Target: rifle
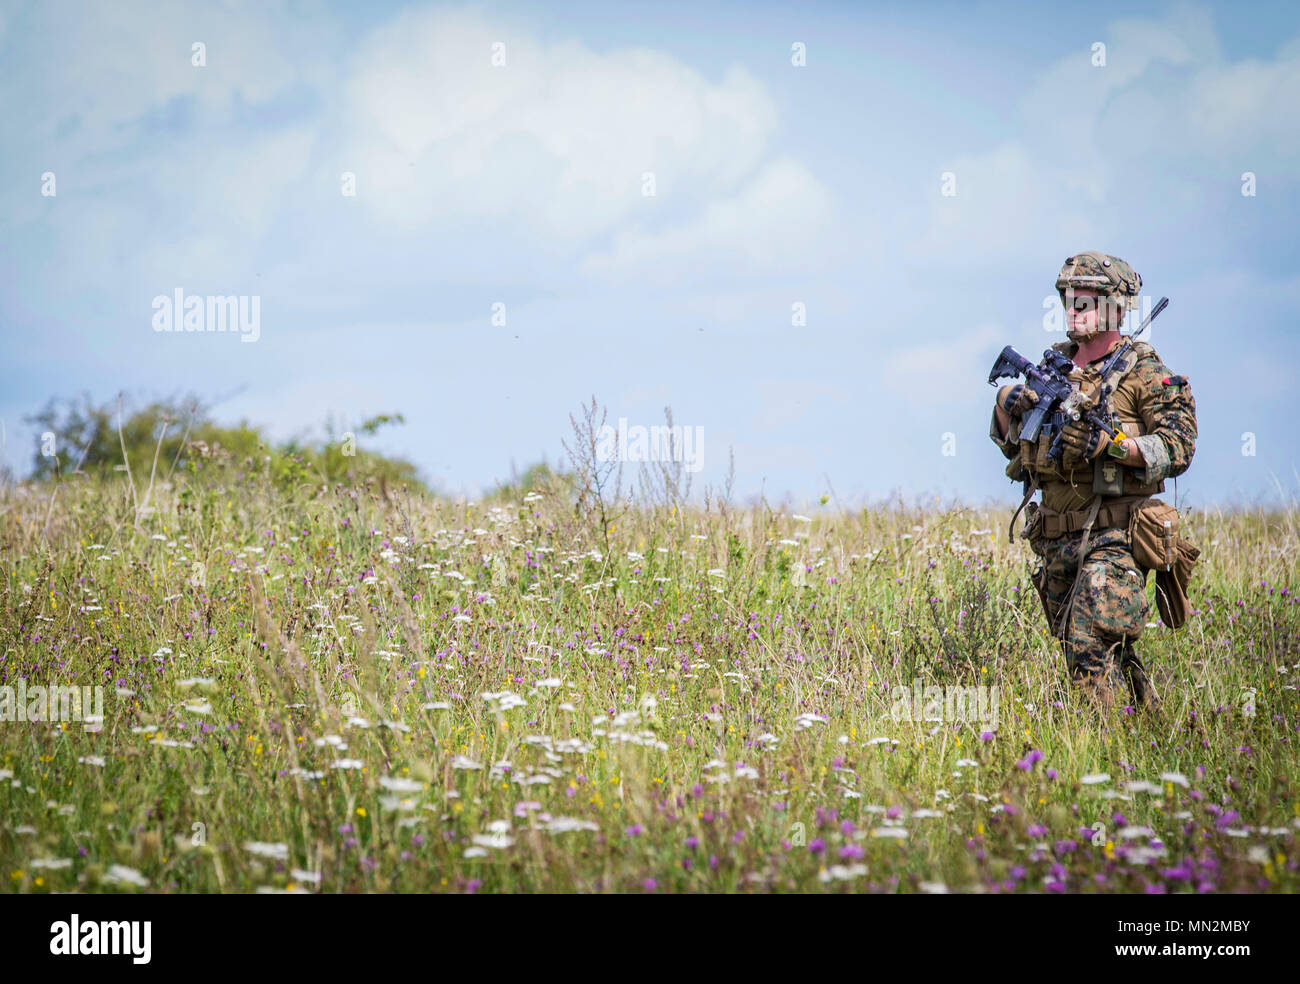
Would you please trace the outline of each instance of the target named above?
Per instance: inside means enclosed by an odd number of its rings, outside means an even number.
[[[1025,417],[1018,439],[1036,442],[1044,431],[1054,436],[1047,457],[1058,464],[1063,456],[1062,434],[1067,418],[1072,421],[1084,420],[1110,436],[1117,457],[1123,455],[1118,444],[1127,438],[1123,431],[1112,425],[1109,410],[1110,386],[1105,387],[1094,406],[1088,406],[1085,397],[1067,376],[1077,367],[1070,358],[1053,349],[1045,350],[1042,362],[1036,366],[1010,346],[1005,346],[992,368],[987,381],[994,386],[999,378],[1024,375],[1027,384],[1039,397],[1037,404]],[[1162,297],[1142,323],[1108,358],[1100,369],[1103,380],[1130,349],[1133,342],[1169,303],[1168,297]]]

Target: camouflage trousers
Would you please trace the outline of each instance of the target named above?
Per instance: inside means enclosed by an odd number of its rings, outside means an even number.
[[[1146,574],[1134,560],[1128,531],[1124,527],[1091,531],[1087,554],[1069,612],[1063,612],[1078,572],[1081,531],[1052,539],[1037,536],[1030,545],[1043,561],[1033,575],[1052,633],[1061,640],[1070,675],[1077,682],[1119,689],[1127,682],[1137,703],[1147,702],[1149,691],[1145,668],[1131,645],[1142,635],[1150,608],[1145,592]]]

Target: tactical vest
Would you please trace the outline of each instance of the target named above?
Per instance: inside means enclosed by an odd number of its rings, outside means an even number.
[[[1045,433],[1040,435],[1037,442],[1021,441],[1019,454],[1008,465],[1007,476],[1019,480],[1022,466],[1037,478],[1037,485],[1045,490],[1049,484],[1058,482],[1073,486],[1081,493],[1080,499],[1091,499],[1093,492],[1104,497],[1154,495],[1165,490],[1163,481],[1141,484],[1139,470],[1121,465],[1118,459],[1103,455],[1087,466],[1062,472],[1060,467],[1047,457],[1053,439]],[[1129,351],[1099,383],[1110,388],[1110,408],[1119,418],[1121,429],[1127,437],[1141,436],[1145,431],[1141,418],[1126,405],[1131,401],[1120,397],[1121,383],[1135,366],[1147,358],[1158,358],[1154,348],[1147,343],[1139,340],[1130,344]],[[1073,343],[1056,343],[1053,348],[1070,356]],[[1092,472],[1090,484],[1087,475],[1089,468]]]

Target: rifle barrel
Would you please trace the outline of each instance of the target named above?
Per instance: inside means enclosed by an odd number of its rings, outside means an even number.
[[[1169,304],[1169,298],[1166,296],[1160,299],[1152,310],[1130,337],[1135,338],[1143,332],[1147,327]]]

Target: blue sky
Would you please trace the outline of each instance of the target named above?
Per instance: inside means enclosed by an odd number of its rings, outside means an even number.
[[[358,4],[1,4],[0,10],[0,329],[6,462],[25,472],[34,446],[22,419],[52,396],[153,397],[197,391],[227,423],[245,419],[279,437],[321,432],[327,416],[349,421],[396,410],[407,417],[378,447],[411,458],[438,487],[472,494],[543,456],[559,461],[570,412],[593,394],[631,424],[659,424],[667,404],[680,424],[703,428],[703,466],[695,485],[721,484],[733,448],[737,493],[812,502],[830,487],[845,506],[878,501],[894,492],[980,503],[1014,494],[988,438],[988,367],[1004,343],[1033,356],[1064,336],[1044,330],[1044,305],[1064,256],[1091,247],[1124,257],[1142,274],[1148,299],[1172,298],[1150,335],[1167,365],[1191,379],[1202,435],[1178,499],[1200,506],[1292,498],[1300,491],[1294,426],[1300,196],[1300,9],[1292,4],[1124,4],[1122,16],[1040,4]],[[187,294],[260,296],[261,337],[154,332],[152,299],[181,287]],[[341,194],[342,172],[356,175],[356,197]],[[206,45],[206,66],[191,65],[193,42]],[[806,45],[806,66],[790,64],[794,43]],[[57,195],[41,195],[44,173],[54,172]],[[943,173],[955,175],[956,196],[941,195]],[[805,305],[806,325],[792,325],[792,304]],[[1256,195],[1241,194],[1246,171],[1255,174]],[[1105,44],[1105,65],[1092,65],[1094,42]]]

